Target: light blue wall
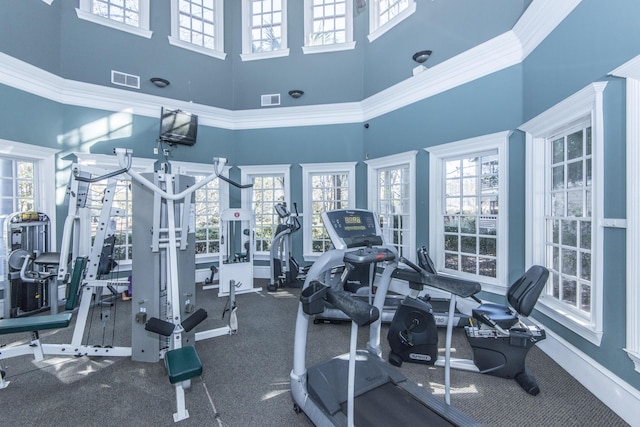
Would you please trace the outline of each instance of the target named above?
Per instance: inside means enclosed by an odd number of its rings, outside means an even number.
[[[571,15],[521,64],[368,121],[368,130],[360,124],[232,131],[201,126],[196,148],[176,150],[174,160],[203,161],[215,155],[228,157],[232,165],[291,163],[292,201],[301,202],[301,163],[357,161],[357,206],[366,207],[366,159],[418,149],[417,170],[418,245],[428,242],[428,156],[423,147],[514,129],[594,81],[609,81],[605,94],[605,215],[624,219],[626,182],[625,157],[624,81],[606,76],[610,71],[640,53],[639,1],[633,0],[583,0]],[[464,48],[476,42],[460,37],[466,24],[472,37],[487,38],[493,33],[488,28],[472,29],[473,25],[483,26],[484,20],[473,21],[471,14],[461,14],[465,19],[450,25],[426,29],[399,27],[367,47],[362,28],[356,32],[359,45],[354,52],[303,56],[293,42],[302,34],[300,24],[291,25],[289,45],[292,49],[291,58],[243,63],[236,57],[240,50],[239,27],[229,24],[226,33],[234,53],[225,61],[212,60],[167,45],[168,11],[152,10],[153,38],[146,41],[76,19],[73,2],[55,1],[50,8],[40,1],[6,0],[0,9],[4,23],[7,11],[20,18],[0,26],[0,50],[65,78],[107,85],[111,69],[143,75],[143,81],[156,74],[169,78],[173,83],[164,91],[144,86],[143,92],[229,108],[254,108],[259,93],[281,92],[294,86],[306,91],[302,103],[357,100],[408,76],[413,65],[406,58],[419,49],[434,47],[426,36],[452,32],[451,46],[434,49],[434,63]],[[606,228],[604,238],[605,259],[604,336],[600,348],[590,344],[560,324],[536,313],[548,328],[639,390],[640,379],[625,351],[626,318],[625,307],[625,230]],[[62,105],[0,85],[0,138],[62,149],[65,154],[78,149],[70,139],[59,138],[111,114],[103,111]],[[510,278],[514,278],[524,269],[524,163],[524,134],[515,130],[509,145]],[[113,146],[131,147],[139,157],[149,157],[157,134],[157,119],[134,116],[131,137],[98,141],[90,147],[91,152],[110,154]],[[437,11],[438,2],[418,2],[418,13],[408,21],[420,27],[425,10]],[[42,19],[42,26],[51,33],[44,37],[18,20],[30,21],[35,17]],[[239,1],[226,2],[226,15],[239,19]],[[300,11],[300,2],[291,1],[290,23]],[[361,26],[368,22],[361,16],[356,17]],[[232,192],[232,203],[238,203],[238,195]],[[509,19],[504,17],[497,23],[505,26]],[[231,177],[239,177],[239,171],[233,168]],[[517,13],[512,4],[509,17]]]
[[[621,79],[607,77],[608,73],[640,53],[640,28],[637,24],[637,18],[640,14],[640,1],[616,0],[604,2],[596,0],[583,0],[555,31],[524,61],[523,86],[523,109],[525,122],[591,83],[598,81],[608,81],[604,96],[604,159],[606,171],[604,178],[605,199],[604,203],[605,217],[624,218],[626,214],[625,125],[625,86]],[[635,387],[640,389],[640,378],[623,349],[626,345],[626,270],[625,230],[604,228],[604,333],[600,347],[586,341],[565,327],[540,314],[536,314],[550,329]]]

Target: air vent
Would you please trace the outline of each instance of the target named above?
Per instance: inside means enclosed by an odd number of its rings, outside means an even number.
[[[116,85],[124,86],[137,89],[140,89],[140,77],[138,76],[125,73],[113,70],[111,72],[111,82]]]
[[[261,106],[276,106],[280,105],[280,94],[267,94],[265,95],[261,95]]]

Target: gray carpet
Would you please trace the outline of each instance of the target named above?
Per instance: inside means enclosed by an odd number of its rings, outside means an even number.
[[[196,346],[203,363],[203,376],[192,381],[192,386],[185,394],[190,417],[178,425],[219,426],[311,426],[305,414],[295,414],[289,388],[289,374],[292,368],[294,331],[299,289],[280,289],[276,293],[260,292],[238,296],[238,334],[198,342]],[[127,358],[75,358],[49,357],[38,363],[26,355],[2,361],[11,385],[0,391],[0,414],[2,425],[11,426],[169,426],[174,425],[172,415],[175,410],[175,395],[161,362],[153,364],[133,362]],[[621,426],[628,425],[538,349],[533,348],[527,360],[528,367],[538,381],[542,393],[535,397],[527,394],[512,380],[452,370],[452,405],[486,426]],[[309,365],[348,351],[350,328],[348,324],[310,325],[307,355]],[[103,329],[97,313],[92,328],[91,343],[110,345],[128,345],[128,328],[131,302],[118,301],[115,334],[110,325]],[[405,363],[401,369],[404,374],[438,396],[444,398],[444,369]],[[196,330],[204,330],[224,325],[221,315],[226,300],[217,297],[217,290],[199,291],[198,305],[206,309],[210,317]],[[71,341],[72,326],[63,330],[42,332],[42,342],[60,343]],[[456,331],[453,346],[455,357],[470,357],[471,351],[461,331]],[[27,341],[30,335],[26,334],[0,335],[0,346]],[[386,326],[382,326],[384,354],[388,353],[386,342]],[[361,331],[360,347],[366,343],[366,331]],[[445,343],[441,335],[440,348]]]

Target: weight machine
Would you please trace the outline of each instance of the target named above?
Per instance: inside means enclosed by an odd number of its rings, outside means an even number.
[[[34,321],[29,318],[0,320],[0,334],[19,332],[32,332],[32,343],[0,350],[0,360],[31,353],[37,361],[47,355],[86,356],[131,356],[134,361],[156,362],[164,358],[171,382],[176,388],[177,411],[174,415],[175,422],[188,417],[184,402],[184,388],[188,388],[190,379],[202,373],[202,366],[193,345],[196,341],[223,335],[234,334],[237,330],[237,324],[234,286],[230,289],[228,305],[231,309],[227,325],[220,328],[194,333],[193,328],[208,316],[203,309],[196,310],[195,281],[195,245],[194,202],[195,191],[219,176],[226,159],[214,158],[214,172],[196,184],[193,177],[168,173],[163,170],[148,174],[141,174],[132,169],[132,150],[115,149],[120,169],[115,171],[77,165],[72,166],[72,175],[67,191],[69,211],[65,222],[59,259],[58,282],[68,285],[67,310],[74,310],[78,299],[80,300],[71,344],[43,344],[39,342],[38,331],[69,326],[72,313],[54,314],[39,317]],[[128,288],[128,279],[100,280],[100,266],[104,266],[105,243],[113,235],[112,218],[123,213],[112,205],[117,181],[126,172],[132,179],[132,191],[136,202],[133,209],[133,222],[137,224],[133,234],[133,305],[131,323],[131,347],[95,346],[82,343],[91,307],[104,288],[108,288],[117,295]],[[92,246],[87,224],[90,214],[86,205],[90,184],[107,180],[102,206]],[[0,389],[9,385],[2,374]],[[221,176],[226,181],[242,188],[246,188]]]

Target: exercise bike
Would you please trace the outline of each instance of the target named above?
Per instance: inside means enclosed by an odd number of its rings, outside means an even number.
[[[445,367],[445,401],[449,402],[449,372],[450,368],[472,371],[505,378],[513,378],[528,394],[537,395],[540,390],[534,377],[526,370],[525,361],[528,351],[538,342],[546,338],[545,331],[527,319],[536,303],[546,283],[549,273],[547,269],[535,264],[520,278],[511,285],[507,293],[507,299],[512,308],[505,305],[493,303],[481,303],[473,309],[470,325],[465,328],[467,339],[473,351],[473,360],[450,358],[452,327],[448,325],[446,335],[445,358],[444,362],[438,359],[435,325],[429,311],[430,307],[408,296],[398,310],[389,328],[388,339],[391,350],[388,361],[398,367],[404,362],[420,363]],[[401,262],[410,267],[422,277],[422,285],[434,287],[451,293],[449,316],[453,315],[456,296],[478,300],[474,295],[481,290],[479,283],[432,273],[423,268],[401,257]],[[418,259],[428,259],[428,254],[419,252]]]
[[[291,250],[292,245],[290,237],[302,227],[298,219],[297,203],[293,203],[295,213],[295,217],[287,208],[286,203],[279,203],[274,206],[279,219],[274,237],[272,241],[270,252],[270,282],[267,286],[268,291],[274,292],[280,287],[288,286],[293,287],[302,287],[307,272],[309,267],[301,267],[292,255]]]

